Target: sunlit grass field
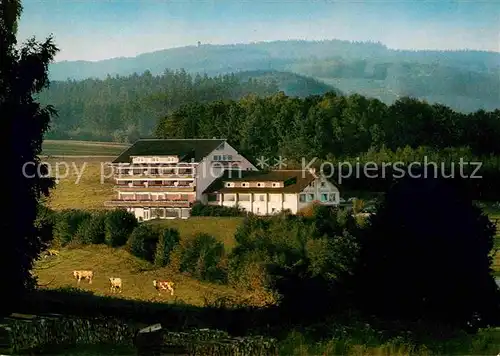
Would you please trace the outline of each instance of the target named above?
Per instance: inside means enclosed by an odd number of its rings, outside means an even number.
[[[192,217],[188,219],[162,220],[155,220],[148,222],[154,226],[174,228],[177,229],[182,237],[187,237],[192,236],[198,233],[205,233],[213,236],[223,243],[227,251],[231,250],[236,245],[235,236],[236,229],[243,223],[243,218],[237,217]]]
[[[156,269],[149,263],[133,257],[124,248],[114,249],[104,246],[92,246],[62,249],[59,256],[47,258],[38,262],[35,271],[43,288],[78,287],[71,273],[76,269],[91,269],[96,273],[93,285],[83,280],[78,288],[91,291],[100,296],[110,296],[108,277],[119,277],[123,279],[123,292],[116,296],[120,298],[155,302],[176,303],[203,306],[206,299],[226,296],[237,299],[249,297],[228,286],[200,282],[186,275],[174,273],[168,268]],[[46,159],[54,169],[57,161],[62,175],[48,202],[50,207],[57,210],[74,208],[79,209],[103,209],[104,201],[114,198],[113,184],[109,179],[111,171],[105,163],[112,161],[126,146],[109,143],[95,143],[71,141],[44,141],[44,154],[67,157],[50,157]],[[353,338],[314,342],[300,332],[291,332],[281,344],[280,355],[407,355],[411,354],[428,355],[433,354],[424,347],[416,348],[412,345],[389,343],[382,345]],[[222,242],[228,251],[235,245],[234,234],[242,222],[242,218],[208,217],[195,217],[185,220],[161,220],[148,222],[157,227],[170,227],[178,229],[182,239],[201,232],[212,235]],[[440,354],[497,355],[500,350],[500,330],[490,330],[468,340],[460,341],[456,352],[444,352]],[[123,349],[105,350],[97,346],[90,346],[62,352],[67,355],[128,354],[133,355],[136,351]],[[164,294],[160,297],[152,286],[152,279],[172,279],[176,284],[175,296]],[[488,204],[484,209],[492,220],[500,218],[500,210]],[[494,261],[495,272],[500,275],[500,253],[496,253]],[[107,157],[69,157],[71,156],[109,156]],[[356,193],[351,196],[362,196]],[[66,175],[66,167],[70,168]]]
[[[51,175],[58,179],[57,185],[51,192],[48,202],[49,207],[56,210],[69,209],[104,209],[104,201],[116,198],[116,194],[113,189],[113,182],[109,179],[111,170],[106,163],[112,161],[115,157],[93,157],[89,158],[73,157],[46,158],[45,161],[50,163]]]
[[[94,292],[95,295],[104,296],[116,295],[111,293],[109,289],[109,277],[122,277],[123,285],[123,293],[117,294],[120,298],[170,303],[179,302],[202,307],[206,298],[210,298],[227,296],[234,298],[244,297],[241,292],[227,286],[201,282],[184,275],[173,273],[167,268],[158,269],[149,263],[133,256],[123,248],[113,248],[102,245],[93,245],[74,248],[64,248],[59,251],[59,255],[41,259],[37,264],[34,272],[38,276],[40,285],[50,289],[57,288],[75,287]],[[152,284],[153,279],[172,280],[175,284],[175,293],[173,297],[165,293],[159,296]],[[72,270],[93,270],[95,275],[92,285],[82,280],[79,287],[72,274]]]
[[[100,155],[105,156],[117,156],[126,149],[130,145],[121,143],[107,142],[79,141],[67,140],[44,140],[42,147],[42,155],[65,156],[96,156]]]

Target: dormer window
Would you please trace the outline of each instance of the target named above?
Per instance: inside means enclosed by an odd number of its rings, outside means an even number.
[[[272,185],[273,188],[279,187],[279,183],[277,182],[273,182]]]
[[[249,187],[249,183],[245,182],[243,183],[241,183],[241,187],[245,187],[245,188]]]
[[[265,185],[265,183],[259,182],[261,183],[257,183],[257,187],[264,187]]]
[[[231,188],[234,187],[234,183],[230,182],[226,182],[225,185],[225,187]]]

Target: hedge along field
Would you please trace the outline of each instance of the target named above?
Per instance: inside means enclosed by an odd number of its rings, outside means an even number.
[[[114,248],[103,245],[89,245],[76,248],[64,248],[59,251],[59,256],[51,257],[42,259],[38,262],[34,271],[39,279],[39,284],[51,289],[77,287],[83,290],[90,291],[99,296],[116,296],[126,299],[172,303],[185,303],[198,306],[203,306],[206,298],[226,297],[237,298],[241,297],[241,292],[228,286],[199,281],[184,274],[174,272],[167,267],[157,269],[153,264],[133,256],[124,248]],[[151,282],[155,279],[173,280],[175,284],[175,295],[171,296],[164,292],[159,297]],[[92,269],[95,273],[94,280],[92,284],[82,280],[79,286],[73,277],[72,270]],[[123,279],[123,292],[119,294],[112,294],[109,289],[109,277],[118,277]]]
[[[178,301],[194,305],[202,305],[208,299],[224,297],[232,299],[247,298],[245,293],[238,292],[233,288],[224,284],[225,273],[224,267],[227,256],[223,243],[211,235],[198,233],[194,235],[181,237],[177,229],[154,227],[150,224],[139,224],[133,215],[123,210],[99,211],[78,210],[74,209],[57,212],[42,208],[39,215],[39,221],[46,226],[52,225],[53,249],[58,249],[59,253],[55,256],[43,256],[36,265],[35,272],[39,279],[39,285],[52,288],[74,287],[78,285],[72,275],[72,270],[94,270],[95,280],[92,285],[82,281],[79,287],[88,289],[99,295],[109,294],[109,277],[118,277],[123,279],[123,292],[120,297],[149,301],[155,300]],[[168,295],[159,297],[151,282],[155,279],[175,281],[175,297]]]

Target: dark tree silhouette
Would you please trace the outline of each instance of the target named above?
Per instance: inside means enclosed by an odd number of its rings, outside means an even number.
[[[366,232],[362,238],[359,259],[353,275],[354,300],[362,311],[388,320],[427,321],[455,327],[476,327],[498,323],[499,292],[493,277],[491,268],[492,260],[491,254],[495,232],[495,227],[469,197],[460,180],[436,178],[411,178],[407,177],[396,183],[388,192],[376,215],[372,217]]]
[[[44,132],[48,129],[50,118],[56,112],[50,107],[42,107],[34,100],[33,95],[38,93],[48,85],[47,71],[48,65],[53,59],[57,50],[50,37],[41,44],[32,38],[19,48],[16,39],[17,22],[22,10],[19,0],[1,0],[0,5],[0,108],[2,128],[1,133],[3,137],[0,141],[4,158],[2,173],[5,191],[2,200],[6,208],[1,220],[2,246],[0,253],[0,270],[8,272],[2,274],[1,282],[4,301],[1,305],[0,314],[9,312],[16,307],[16,303],[27,289],[34,286],[35,280],[31,274],[33,263],[45,246],[44,234],[39,225],[35,223],[39,203],[42,193],[47,193],[52,184],[51,180],[35,174],[40,162],[37,156],[40,152]],[[22,173],[27,166],[28,172]],[[28,161],[33,164],[25,165]],[[26,176],[33,175],[33,179]]]

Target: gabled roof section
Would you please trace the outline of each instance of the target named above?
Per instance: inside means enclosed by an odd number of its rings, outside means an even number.
[[[172,155],[179,156],[180,161],[188,162],[192,160],[195,162],[199,162],[226,141],[225,139],[140,139],[118,156],[112,163],[131,163],[131,156],[153,156]]]
[[[205,194],[212,193],[298,193],[302,191],[316,178],[310,171],[296,170],[284,170],[262,171],[244,171],[234,170],[230,171],[226,170],[223,175],[215,180],[204,192]],[[225,182],[284,182],[284,187],[276,188],[244,188],[236,187],[232,188],[223,186]]]

